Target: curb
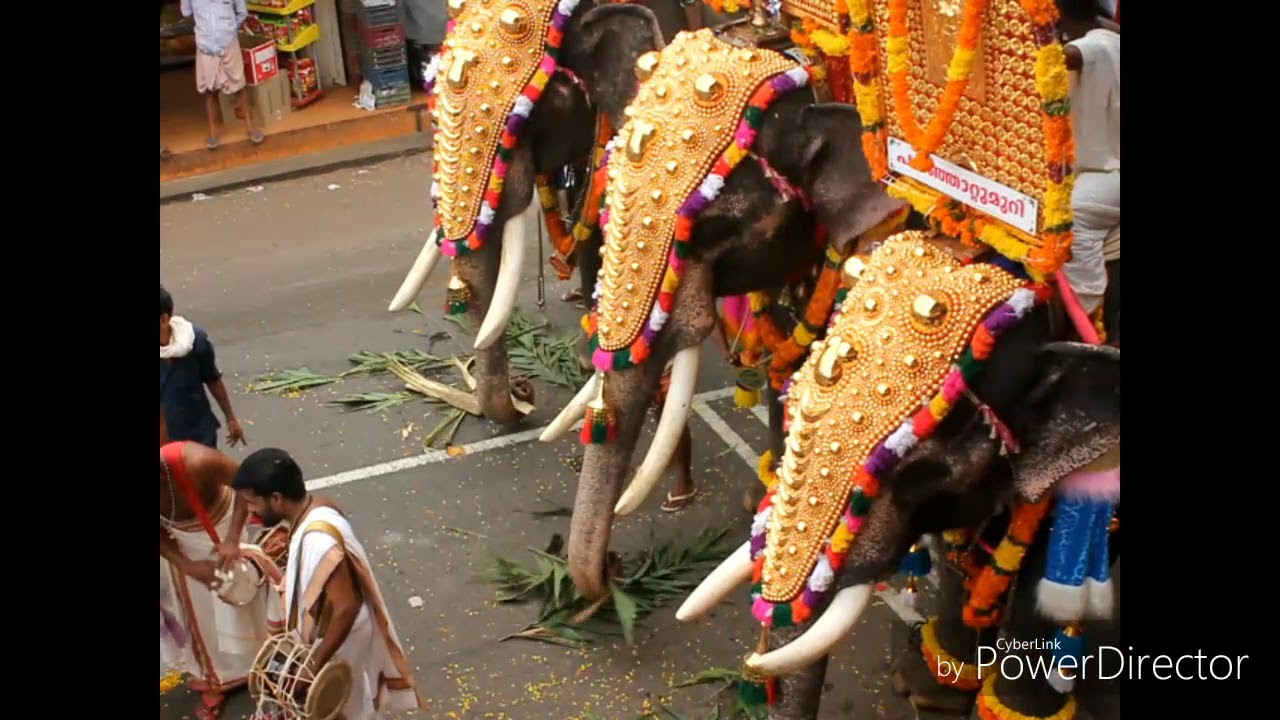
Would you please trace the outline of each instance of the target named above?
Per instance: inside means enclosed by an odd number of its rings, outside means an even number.
[[[160,201],[172,200],[199,192],[218,191],[265,181],[317,173],[339,167],[430,151],[431,132],[416,132],[408,135],[298,155],[246,166],[217,171],[203,175],[160,183]]]

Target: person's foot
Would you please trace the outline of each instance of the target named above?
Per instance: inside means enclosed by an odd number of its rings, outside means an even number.
[[[196,716],[197,720],[216,720],[220,714],[225,700],[225,695],[218,693],[211,693],[207,692],[202,694],[200,707],[196,710]]]
[[[219,140],[215,137],[209,137],[206,142],[206,146],[210,151],[218,149],[219,145]]]
[[[565,293],[561,298],[563,302],[577,305],[581,309],[589,309],[582,292],[580,288],[574,288]]]
[[[679,495],[668,492],[665,500],[661,507],[662,512],[676,512],[687,506],[698,495],[698,489],[696,487],[687,493]]]
[[[249,138],[252,143],[256,145],[261,144],[264,139],[264,135],[261,130],[254,128],[249,133]]]
[[[172,157],[172,152],[167,148],[161,145],[160,150],[160,160],[166,160]]]

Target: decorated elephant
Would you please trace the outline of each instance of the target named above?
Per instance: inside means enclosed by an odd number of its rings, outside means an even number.
[[[450,20],[432,96],[435,123],[432,195],[436,214],[435,228],[389,306],[392,312],[406,308],[420,292],[442,253],[453,258],[453,272],[446,297],[450,313],[467,313],[476,326],[478,398],[484,417],[503,425],[518,422],[528,410],[533,390],[526,386],[513,389],[503,337],[512,312],[524,260],[524,236],[531,222],[541,222],[531,201],[537,186],[550,223],[559,220],[548,179],[566,166],[585,167],[590,161],[594,139],[607,138],[635,88],[631,67],[640,55],[661,46],[663,37],[651,12],[640,5],[596,4],[591,0],[448,0]],[[567,276],[575,260],[574,239],[560,232],[566,247],[558,247],[552,261]]]
[[[580,593],[596,599],[607,593],[605,562],[614,514],[631,512],[656,485],[669,462],[689,415],[701,346],[716,322],[715,298],[775,289],[824,268],[811,299],[832,307],[841,258],[876,228],[902,219],[906,204],[890,198],[874,183],[851,126],[859,122],[855,109],[845,105],[815,103],[807,69],[780,52],[732,46],[709,29],[679,33],[665,49],[641,56],[634,66],[642,84],[625,112],[626,122],[607,152],[605,209],[602,213],[603,263],[595,290],[596,307],[587,320],[595,375],[544,433],[543,440],[555,438],[585,414],[587,445],[573,512],[568,549],[569,571]],[[622,499],[618,499],[648,407],[668,362],[671,379],[653,443]],[[605,75],[616,78],[618,68],[603,67]]]
[[[847,295],[831,325],[785,390],[787,437],[777,485],[761,503],[748,540],[692,593],[677,613],[680,620],[692,621],[750,582],[753,614],[761,623],[760,644],[745,662],[751,692],[769,703],[769,718],[792,720],[816,718],[829,650],[851,632],[878,582],[896,573],[923,534],[946,532],[955,566],[942,569],[944,611],[926,625],[914,662],[900,663],[896,684],[915,699],[956,706],[935,687],[954,678],[981,718],[1071,718],[1076,710],[1070,680],[1055,668],[1081,668],[1081,620],[1109,618],[1113,604],[1107,536],[1119,489],[1120,367],[1119,348],[1055,341],[1063,332],[1050,285],[1036,282],[993,253],[964,265],[942,244],[912,230],[892,237],[868,257],[846,262]],[[1003,611],[1006,637],[1028,641],[1057,639],[1059,650],[1015,650],[1024,666],[1052,661],[1055,671],[1000,676],[989,635]],[[1004,535],[987,543],[953,529],[985,527]],[[969,573],[966,592],[956,571]],[[981,547],[996,548],[984,561]]]

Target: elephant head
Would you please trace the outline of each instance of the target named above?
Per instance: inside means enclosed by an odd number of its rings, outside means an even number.
[[[1054,341],[1046,290],[993,263],[963,265],[915,231],[894,236],[867,259],[853,259],[846,265],[850,291],[825,339],[818,342],[787,388],[786,409],[789,423],[778,485],[760,506],[750,540],[702,582],[677,613],[685,621],[702,616],[731,591],[752,581],[753,613],[782,645],[751,656],[747,669],[784,680],[781,705],[770,717],[814,717],[829,648],[852,630],[876,583],[894,574],[902,557],[922,534],[981,524],[1003,503],[1039,501],[1058,480],[1119,447],[1119,349]]]
[[[603,265],[598,275],[593,364],[600,371],[542,435],[545,442],[557,438],[588,410],[595,422],[605,415],[612,420],[609,443],[588,445],[576,497],[568,546],[569,569],[578,591],[591,598],[606,594],[605,558],[614,514],[631,512],[652,489],[670,459],[687,420],[698,370],[699,346],[713,329],[715,297],[780,287],[792,276],[810,271],[823,261],[823,249],[814,243],[816,226],[825,228],[830,246],[843,250],[905,205],[888,197],[872,179],[858,140],[856,110],[846,105],[817,104],[803,68],[779,53],[730,46],[708,30],[679,33],[661,53],[646,54],[635,66],[642,83],[609,156],[603,241]],[[621,502],[619,496],[646,413],[667,363],[671,362],[671,382],[654,441]]]
[[[509,425],[523,416],[513,400],[503,337],[514,306],[524,259],[524,236],[530,223],[543,221],[531,205],[536,178],[587,158],[592,149],[598,113],[615,121],[635,87],[631,67],[640,54],[660,46],[663,38],[651,11],[638,5],[594,5],[593,0],[527,0],[518,4],[497,0],[449,0],[450,23],[433,92],[435,166],[432,189],[437,225],[391,303],[390,311],[403,310],[418,295],[442,253],[453,257],[454,276],[450,281],[450,299],[464,305],[478,330],[476,339],[478,392],[482,413],[492,421]]]

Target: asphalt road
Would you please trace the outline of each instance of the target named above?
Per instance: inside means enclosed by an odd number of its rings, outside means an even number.
[[[306,367],[317,373],[336,374],[350,367],[347,358],[357,351],[427,350],[432,335],[450,333],[429,348],[434,355],[469,354],[471,339],[440,316],[447,266],[440,265],[420,300],[425,313],[388,314],[386,306],[430,231],[429,157],[419,155],[161,205],[161,280],[175,297],[177,312],[205,328],[213,342],[250,446],[229,451],[237,457],[264,446],[284,447],[349,515],[367,550],[429,708],[412,717],[457,718],[568,719],[593,714],[611,720],[631,720],[662,703],[693,718],[706,718],[714,705],[714,686],[671,689],[672,684],[711,667],[736,668],[753,644],[757,625],[750,617],[745,589],[707,621],[687,626],[674,620],[675,603],[650,617],[637,632],[635,648],[610,642],[579,650],[525,640],[499,640],[536,620],[536,605],[497,605],[493,588],[480,578],[496,554],[528,562],[526,547],[545,547],[554,533],[568,534],[568,517],[537,515],[536,511],[572,505],[580,447],[572,436],[552,446],[536,441],[537,434],[574,392],[538,382],[535,412],[522,427],[504,431],[480,419],[467,419],[454,441],[464,452],[423,457],[423,441],[445,412],[420,401],[377,413],[354,412],[326,403],[344,394],[401,389],[393,376],[355,379],[289,397],[253,394],[247,386],[269,370]],[[614,550],[637,551],[710,528],[731,527],[729,547],[747,538],[750,518],[741,506],[741,493],[754,479],[755,457],[767,446],[761,416],[734,406],[728,370],[708,348],[698,389],[704,402],[693,419],[695,478],[703,492],[694,504],[676,515],[659,512],[662,490],[614,528]],[[889,690],[888,663],[905,642],[905,626],[891,607],[879,598],[831,664],[822,718],[910,718],[910,705]],[[568,287],[548,271],[545,315],[563,332],[575,327],[580,310],[558,300]],[[198,697],[182,690],[161,697],[161,720],[192,717]],[[537,313],[537,271],[529,262],[519,305]],[[253,704],[243,691],[229,699],[224,718],[246,717]],[[419,459],[403,470],[387,463],[412,458]],[[927,582],[921,611],[932,605]],[[538,257],[532,238],[526,257]]]

